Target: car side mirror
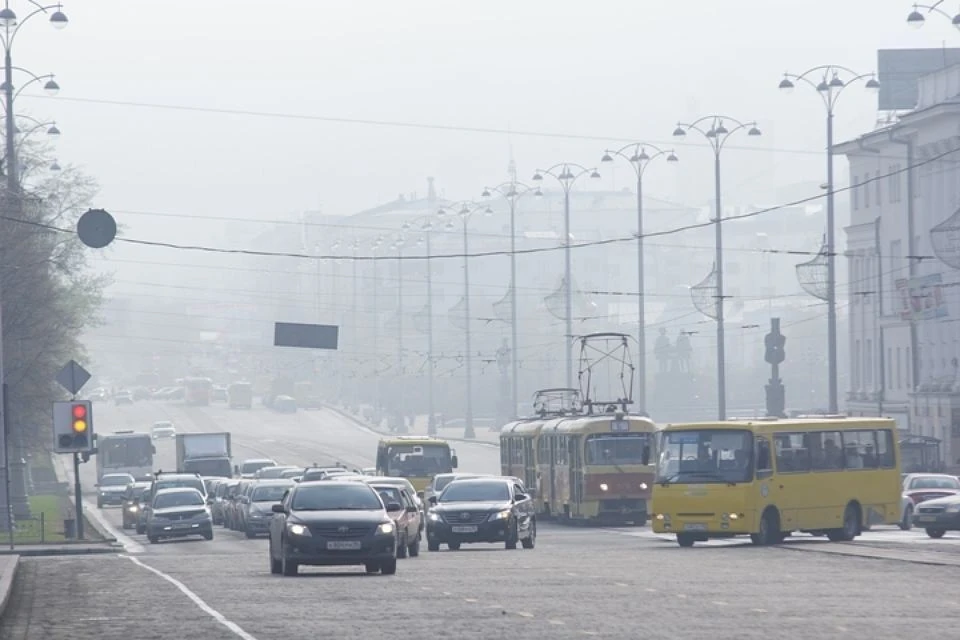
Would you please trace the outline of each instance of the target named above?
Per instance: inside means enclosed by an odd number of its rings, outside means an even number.
[[[214,498],[208,498],[206,502],[206,503],[208,506],[212,506],[214,503]]]
[[[438,501],[436,496],[431,496],[428,500],[429,504],[433,506],[435,506],[436,505]]]
[[[458,468],[458,456],[454,455],[453,455],[451,459],[451,465],[454,469]]]
[[[385,505],[385,509],[388,511],[397,511],[403,509],[403,507],[400,503],[392,502]]]
[[[406,512],[409,513],[416,513],[419,511],[418,507],[414,505],[411,505],[406,507]]]
[[[273,504],[271,508],[272,512],[275,513],[284,513],[286,512],[284,506],[281,504]]]
[[[514,497],[514,498],[516,502],[520,502],[528,499],[528,495],[521,493],[516,493]]]

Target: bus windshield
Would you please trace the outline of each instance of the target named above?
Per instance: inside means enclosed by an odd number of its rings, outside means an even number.
[[[750,431],[741,429],[691,429],[689,430],[667,431],[662,434],[660,459],[657,470],[657,483],[736,483],[749,481],[752,476],[753,438]]]
[[[104,468],[141,467],[148,467],[152,465],[153,455],[151,438],[145,435],[141,438],[114,438],[104,437],[99,444],[98,456],[102,456],[102,464]]]
[[[432,476],[438,473],[450,472],[452,470],[451,453],[448,445],[434,444],[407,444],[387,446],[387,475],[397,477],[423,477]]]
[[[649,448],[647,452],[647,459],[644,461],[644,450],[649,442],[649,434],[643,433],[627,433],[623,434],[592,434],[587,436],[586,441],[585,459],[587,465],[640,465],[649,463]]]

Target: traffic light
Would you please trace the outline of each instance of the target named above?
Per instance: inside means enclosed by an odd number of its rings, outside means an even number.
[[[58,453],[80,453],[93,451],[94,435],[92,413],[92,403],[87,401],[54,402],[54,450]]]

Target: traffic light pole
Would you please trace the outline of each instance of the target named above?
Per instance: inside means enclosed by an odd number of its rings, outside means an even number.
[[[80,454],[74,451],[73,456],[74,478],[75,508],[75,519],[76,535],[78,540],[84,539],[84,532],[82,506],[82,501],[80,474]]]

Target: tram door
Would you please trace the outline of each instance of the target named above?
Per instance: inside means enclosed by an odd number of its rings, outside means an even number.
[[[581,439],[580,435],[569,438],[570,481],[570,490],[571,500],[570,511],[571,515],[579,515],[582,506],[584,477],[583,466],[583,457],[581,447]]]

